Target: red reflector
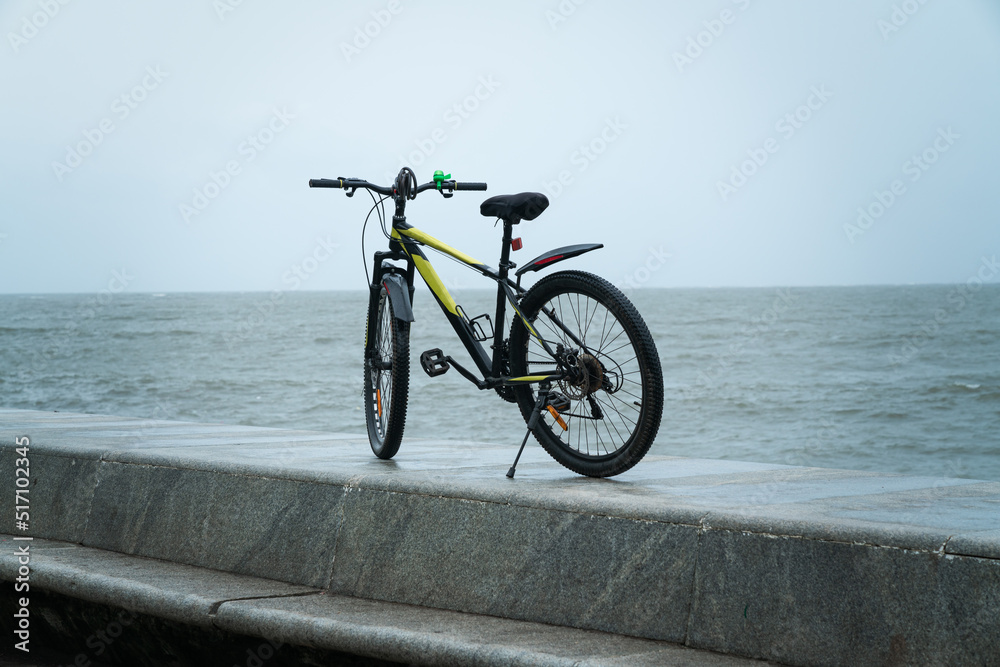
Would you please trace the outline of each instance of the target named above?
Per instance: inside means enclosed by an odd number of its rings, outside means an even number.
[[[535,262],[534,265],[541,265],[549,263],[563,258],[563,255],[557,255],[552,257],[544,258]]]
[[[518,251],[523,247],[521,237],[511,239],[511,246],[513,251]]]

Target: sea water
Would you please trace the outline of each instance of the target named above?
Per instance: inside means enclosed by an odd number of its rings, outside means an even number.
[[[652,452],[657,454],[1000,480],[1000,287],[933,285],[800,288],[637,289],[627,292],[651,330],[662,362],[665,390],[663,419]],[[362,355],[367,297],[363,292],[277,292],[273,293],[0,295],[0,406],[356,433],[366,433],[362,396]],[[436,346],[474,367],[432,297],[421,287],[416,294],[411,339],[411,388],[405,436],[509,443],[513,457],[525,427],[517,407],[501,401],[493,391],[479,391],[456,372],[429,379],[418,366],[419,352]],[[469,316],[495,310],[495,292],[468,291],[455,294]]]

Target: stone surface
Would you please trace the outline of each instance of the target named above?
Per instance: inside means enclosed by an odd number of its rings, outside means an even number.
[[[697,528],[560,511],[556,512],[490,503],[351,489],[345,501],[345,520],[336,555],[331,591],[350,595],[629,634],[677,642],[683,642],[696,557]]]
[[[29,448],[29,484],[27,494],[31,536],[79,542],[83,539],[97,478],[98,461],[71,455],[50,454]],[[15,500],[12,481],[15,477],[16,462],[20,458],[12,444],[0,447],[0,488],[4,489],[12,505]],[[0,532],[11,534],[18,532],[15,528],[15,512],[3,512],[3,518],[0,522]]]
[[[210,627],[215,610],[225,600],[282,595],[318,594],[317,589],[235,574],[195,568],[171,562],[128,555],[65,543],[34,539],[30,544],[30,586],[96,603],[113,605],[127,610],[203,627]],[[17,575],[18,565],[15,548],[25,542],[12,542],[9,536],[0,536],[0,580],[11,583]],[[4,594],[13,594],[13,587],[5,584]]]
[[[946,553],[961,555],[975,555],[988,558],[1000,559],[1000,529],[995,529],[955,535],[948,541],[944,549]]]
[[[767,663],[691,649],[666,643],[540,624],[324,594],[325,595],[226,603],[219,609],[217,626],[233,632],[261,635],[280,626],[282,633],[274,637],[289,643],[350,651],[358,654],[406,662],[463,667],[495,665],[536,665],[571,666],[596,665],[749,667]]]
[[[84,545],[249,575],[262,576],[321,588],[328,584],[341,517],[344,488],[259,477],[113,462],[102,463]]]
[[[689,644],[747,655],[764,655],[783,663],[817,665],[983,665],[1000,663],[1000,634],[996,620],[1000,615],[1000,561],[864,545],[718,530],[702,534]]]
[[[517,447],[408,439],[394,461],[375,460],[363,437],[218,425],[201,425],[0,409],[0,495],[13,498],[13,438],[23,434],[32,437],[32,534],[58,536],[102,548],[290,582],[366,598],[627,634],[796,664],[1000,665],[1000,578],[1000,483],[657,456],[611,480],[588,479],[568,473],[537,447],[528,447],[513,481],[504,476]]]
[[[489,666],[496,665],[534,665],[568,667],[575,665],[655,665],[703,667],[750,667],[764,663],[664,643],[576,629],[333,595],[311,588],[40,539],[31,542],[32,587],[41,590],[203,629],[211,639],[220,631],[304,647],[318,648],[419,665]],[[9,536],[0,536],[0,599],[13,595],[12,581],[18,567]]]

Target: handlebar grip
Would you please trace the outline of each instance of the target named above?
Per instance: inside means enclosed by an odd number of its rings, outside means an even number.
[[[487,184],[484,182],[455,182],[455,190],[467,190],[472,191],[474,190],[483,191],[487,190]]]
[[[309,187],[332,188],[344,188],[344,179],[309,179]]]

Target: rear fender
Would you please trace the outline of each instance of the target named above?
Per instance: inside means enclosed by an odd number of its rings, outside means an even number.
[[[597,243],[590,244],[580,244],[562,247],[551,250],[535,258],[517,270],[515,275],[519,277],[523,274],[527,272],[540,270],[558,262],[598,249],[603,248],[603,244]]]

